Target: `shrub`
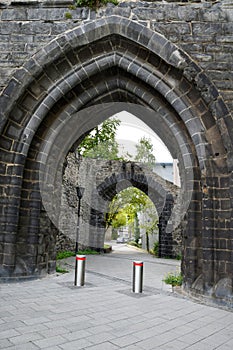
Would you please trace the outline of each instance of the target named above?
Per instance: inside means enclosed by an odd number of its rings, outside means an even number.
[[[171,287],[177,286],[181,286],[183,281],[183,278],[180,272],[178,274],[178,272],[176,273],[168,273],[163,280],[166,284],[169,284],[173,286]]]

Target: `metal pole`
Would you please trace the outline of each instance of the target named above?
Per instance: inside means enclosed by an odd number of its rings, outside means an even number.
[[[133,286],[132,288],[134,293],[142,293],[143,287],[143,262],[141,261],[134,261],[133,264]]]
[[[80,218],[80,210],[81,204],[81,200],[79,197],[78,206],[78,217],[76,231],[76,243],[75,252],[77,255],[78,251],[78,246],[79,234]]]
[[[86,256],[84,255],[76,255],[76,260],[77,270],[75,272],[75,286],[84,286],[85,282],[85,268]]]
[[[81,200],[79,198],[78,205],[78,217],[76,231],[76,238],[75,253],[77,257],[78,249],[79,232],[80,218],[80,204]],[[74,284],[76,287],[77,283],[77,278],[78,270],[77,272],[78,266],[78,261],[76,256],[75,267],[75,279]]]
[[[76,188],[78,199],[78,217],[76,231],[76,239],[75,252],[77,256],[78,250],[79,232],[80,224],[80,215],[81,199],[83,195],[84,191],[84,188],[80,187],[78,187]],[[78,261],[76,258],[75,265],[75,278],[74,285],[77,285],[78,266]]]

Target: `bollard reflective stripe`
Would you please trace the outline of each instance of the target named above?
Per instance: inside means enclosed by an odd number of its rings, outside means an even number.
[[[142,293],[143,285],[143,262],[141,261],[134,261],[133,264],[133,288],[132,288],[134,293]]]
[[[76,255],[76,259],[75,274],[75,283],[74,281],[75,286],[84,286],[85,282],[85,266],[86,256],[84,255]]]

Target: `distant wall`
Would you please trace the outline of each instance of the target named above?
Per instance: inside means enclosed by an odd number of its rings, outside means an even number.
[[[156,206],[157,202],[154,197],[154,192],[158,189],[149,188],[149,184],[153,178],[155,186],[161,185],[164,190],[172,196],[174,202],[174,206],[178,206],[178,200],[179,188],[160,177],[138,163],[130,162],[126,165],[125,173],[122,169],[124,162],[118,161],[108,161],[96,159],[76,159],[75,153],[69,153],[66,160],[66,165],[63,178],[62,202],[61,207],[59,225],[60,233],[58,237],[58,248],[61,249],[62,242],[66,245],[70,243],[71,249],[75,246],[77,218],[78,199],[76,193],[76,187],[80,186],[85,188],[83,197],[81,201],[80,219],[79,242],[80,246],[85,247],[91,247],[95,249],[102,249],[105,235],[105,223],[104,218],[108,210],[108,206],[115,195],[125,188],[132,186],[139,188],[149,196]],[[169,233],[170,240],[161,238],[162,245],[161,250],[164,256],[173,255],[177,255],[177,251],[181,251],[182,244],[181,231],[177,229]],[[166,227],[171,215],[170,211],[164,218],[163,207],[161,207],[159,214],[161,217],[160,221],[163,222],[163,234],[166,234]],[[166,192],[164,192],[163,204],[165,207],[166,196]],[[132,176],[131,167],[134,166],[134,173]],[[144,184],[144,177],[147,181],[147,185]],[[135,178],[139,179],[137,183],[134,182]],[[95,212],[96,218],[93,217]],[[175,226],[173,222],[172,228]]]

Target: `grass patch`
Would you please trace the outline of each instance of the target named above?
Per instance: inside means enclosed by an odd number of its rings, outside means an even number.
[[[63,268],[58,265],[56,267],[56,272],[59,273],[68,273],[69,271]]]
[[[67,258],[72,257],[76,255],[76,253],[72,251],[62,251],[57,253],[56,260],[61,260]],[[77,254],[82,255],[89,255],[100,254],[96,251],[88,248],[87,249],[81,250],[79,250]]]
[[[78,254],[83,255],[93,255],[98,254],[100,253],[96,251],[88,248],[87,249],[78,251]]]
[[[60,251],[62,252],[58,252],[56,258],[56,260],[59,260],[67,258],[73,256],[75,256],[75,252],[69,251]]]

